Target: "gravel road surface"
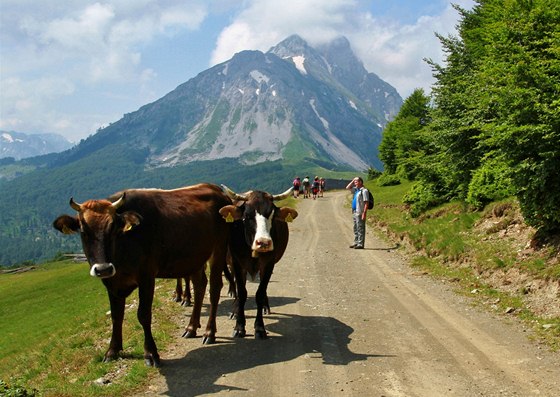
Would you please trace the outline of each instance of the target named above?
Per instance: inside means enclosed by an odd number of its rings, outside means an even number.
[[[297,209],[300,215],[290,226],[290,241],[284,257],[276,266],[268,291],[272,313],[264,317],[269,336],[265,341],[253,339],[254,295],[257,283],[249,283],[247,334],[246,339],[232,339],[231,334],[234,323],[226,316],[232,303],[224,286],[219,312],[217,344],[203,346],[200,339],[183,339],[179,336],[189,317],[180,318],[176,338],[171,347],[161,352],[163,364],[150,388],[135,395],[146,396],[427,396],[560,396],[560,353],[552,353],[530,341],[526,330],[513,319],[486,312],[469,304],[469,300],[454,293],[451,285],[434,280],[411,269],[390,244],[376,238],[369,227],[364,250],[348,249],[353,240],[351,216],[346,192],[326,192],[324,199],[300,199]]]

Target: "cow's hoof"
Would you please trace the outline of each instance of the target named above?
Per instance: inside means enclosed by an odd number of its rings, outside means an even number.
[[[196,331],[187,329],[183,334],[182,337],[185,338],[195,338],[196,336]]]
[[[159,368],[161,364],[161,362],[159,356],[150,356],[144,358],[146,366],[151,367]]]
[[[105,354],[103,359],[103,363],[108,363],[116,360],[119,358],[119,354],[120,350],[113,349],[109,349]]]
[[[246,335],[246,331],[244,330],[234,330],[232,336],[235,338],[244,338]]]
[[[255,339],[257,339],[262,340],[267,339],[267,335],[266,331],[262,330],[257,331],[256,329],[255,331]]]
[[[215,336],[211,335],[208,335],[203,337],[203,344],[213,344],[217,341],[216,340]]]

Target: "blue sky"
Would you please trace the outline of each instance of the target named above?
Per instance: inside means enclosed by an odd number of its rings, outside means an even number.
[[[433,33],[452,34],[458,21],[458,14],[447,0],[109,0],[105,1],[73,0],[0,0],[0,129],[30,133],[53,132],[61,134],[73,141],[78,141],[146,104],[154,101],[209,67],[229,59],[237,52],[247,49],[265,51],[292,34],[299,34],[313,46],[344,34],[368,71],[375,73],[395,87],[404,99],[417,87],[429,91],[433,82],[431,70],[422,59],[427,58],[442,62],[441,45]],[[473,8],[474,0],[453,0],[465,9]]]

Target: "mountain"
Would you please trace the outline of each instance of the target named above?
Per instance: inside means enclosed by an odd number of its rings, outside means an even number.
[[[383,127],[399,110],[402,100],[396,90],[373,73],[369,73],[353,52],[347,39],[340,38],[326,45],[311,47],[298,36],[291,36],[266,52],[242,51],[227,61],[202,72],[163,97],[132,112],[64,152],[21,160],[5,167],[0,160],[0,176],[9,167],[14,178],[0,178],[0,264],[4,265],[53,257],[57,252],[79,250],[79,236],[72,239],[61,237],[49,225],[58,214],[71,212],[67,200],[72,196],[78,201],[103,197],[127,187],[172,188],[200,182],[224,183],[238,191],[258,188],[276,193],[286,190],[295,175],[318,175],[326,177],[347,177],[370,167],[382,169],[377,153]]]
[[[139,109],[100,131],[78,146],[64,161],[72,161],[106,146],[120,143],[148,150],[146,164],[150,167],[175,166],[196,161],[235,158],[243,165],[255,164],[274,160],[293,161],[306,157],[332,164],[331,168],[344,167],[357,170],[364,170],[372,166],[381,169],[382,165],[377,156],[377,147],[380,143],[382,127],[399,111],[402,100],[396,90],[372,73],[368,73],[352,51],[349,42],[343,37],[328,45],[314,49],[298,36],[291,36],[265,53],[258,51],[242,51],[228,61],[206,70],[160,99]]]
[[[0,131],[0,159],[10,157],[16,160],[58,152],[64,151],[72,147],[73,143],[69,141],[61,135],[49,133],[39,134],[27,134],[19,132],[7,131]]]

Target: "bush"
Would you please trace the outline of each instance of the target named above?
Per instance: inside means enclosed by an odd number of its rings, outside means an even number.
[[[378,182],[379,186],[392,186],[399,185],[401,182],[399,177],[395,174],[388,174],[384,173],[379,177]]]
[[[487,204],[494,201],[498,201],[511,196],[515,195],[515,189],[511,177],[511,169],[505,164],[498,160],[493,159],[486,162],[474,172],[468,188],[467,199],[467,203],[473,206],[477,209],[481,209]]]
[[[369,180],[373,180],[380,177],[382,174],[382,172],[374,168],[369,168],[368,170],[368,174],[367,179]]]
[[[410,191],[405,194],[403,198],[403,203],[411,205],[410,212],[412,217],[418,217],[423,212],[446,201],[437,195],[433,185],[422,183],[415,183],[410,190]]]

